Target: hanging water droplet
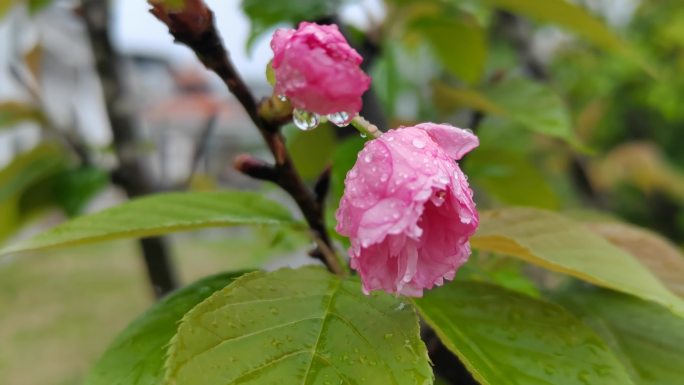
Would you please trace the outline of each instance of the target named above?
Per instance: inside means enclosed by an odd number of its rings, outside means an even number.
[[[280,101],[284,102],[287,101],[287,97],[284,95],[277,95],[277,97]]]
[[[463,130],[471,134],[474,134],[473,130],[469,128],[466,128]]]
[[[365,133],[360,133],[360,137],[362,138],[366,138],[367,136],[367,134]]]
[[[304,110],[294,109],[293,114],[293,121],[296,126],[300,129],[304,131],[308,131],[312,130],[318,126],[320,122],[319,114],[309,112]]]
[[[351,122],[352,118],[350,114],[346,112],[342,111],[338,112],[327,115],[329,121],[339,127],[343,127],[348,125]]]

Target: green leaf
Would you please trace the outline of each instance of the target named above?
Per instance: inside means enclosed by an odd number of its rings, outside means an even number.
[[[573,131],[573,125],[567,107],[558,95],[546,85],[518,77],[511,77],[489,86],[479,91],[472,89],[462,89],[436,84],[434,88],[435,103],[443,109],[448,110],[460,107],[472,108],[485,113],[506,118],[531,131],[563,139],[573,144],[581,147]]]
[[[135,320],[114,340],[94,367],[85,381],[85,385],[159,385],[164,377],[164,362],[166,355],[166,348],[177,329],[178,321],[197,304],[203,301],[214,292],[226,286],[245,272],[233,272],[208,277],[170,294]]]
[[[458,356],[479,383],[486,385],[585,385],[589,384],[614,385],[628,385],[632,384],[624,368],[606,345],[591,329],[560,307],[491,285],[472,282],[455,282],[428,292],[424,298],[413,300],[419,311],[428,324],[433,328],[445,346]]]
[[[8,128],[20,123],[27,121],[43,122],[44,117],[41,111],[35,107],[31,105],[13,101],[6,101],[4,102],[0,102],[0,128]]]
[[[575,288],[554,296],[561,304],[579,316],[601,336],[613,350],[631,375],[635,385],[669,385],[681,383],[684,364],[684,319],[676,317],[662,307],[627,295],[596,288]]]
[[[631,254],[653,273],[666,287],[679,296],[684,297],[684,256],[680,248],[664,237],[654,232],[625,223],[614,221],[604,222],[585,222],[584,226],[594,233],[601,236],[616,246]]]
[[[192,229],[241,225],[298,225],[285,207],[257,193],[234,191],[171,193],[153,195],[137,199],[97,213],[73,219],[33,238],[12,246],[2,251],[4,253],[62,247],[123,238],[139,238]]]
[[[566,0],[485,0],[493,5],[508,11],[521,14],[540,21],[551,23],[564,27],[600,47],[622,54],[633,61],[639,64],[647,71],[653,73],[652,69],[636,52],[632,47],[616,34],[602,21],[583,8]]]
[[[51,4],[53,0],[28,0],[28,8],[31,15],[33,15],[39,12]]]
[[[266,66],[265,75],[267,82],[273,87],[275,87],[276,80],[275,77],[275,72],[273,69],[272,64],[273,60],[271,59]]]
[[[503,148],[488,147],[482,146],[476,151],[469,155],[465,166],[467,173],[471,178],[472,183],[483,188],[485,192],[501,202],[511,205],[528,206],[549,209],[559,209],[559,200],[552,188],[541,172],[525,155]]]
[[[464,17],[455,17],[448,15],[422,17],[414,22],[409,27],[424,36],[433,49],[437,57],[448,72],[470,84],[474,84],[479,81],[484,70],[487,52],[487,37],[484,29],[475,22]]]
[[[20,193],[30,186],[48,177],[55,175],[64,169],[66,162],[65,154],[57,147],[50,145],[40,145],[27,152],[21,154],[14,159],[10,164],[0,171],[0,202],[8,199]]]
[[[567,108],[562,100],[554,91],[544,84],[535,82],[519,77],[510,77],[490,87],[486,87],[483,92],[486,97],[505,111],[504,115],[519,123],[529,129],[544,134],[568,140],[574,140],[574,136],[571,119]]]
[[[307,267],[294,270],[286,269],[268,273],[256,273],[245,275],[226,288],[218,292],[185,315],[169,350],[166,384],[185,385],[218,384],[304,384],[313,385],[336,384],[431,384],[433,377],[425,347],[420,338],[418,319],[412,307],[402,305],[398,299],[386,294],[363,295],[358,281],[340,279],[317,267]]]
[[[14,158],[12,162],[0,171],[0,220],[0,241],[4,240],[21,226],[28,218],[29,214],[36,212],[39,207],[35,207],[36,200],[31,198],[45,189],[41,188],[45,183],[64,170],[66,166],[66,156],[59,148],[49,145],[40,145],[29,151],[21,154]],[[27,206],[21,203],[34,203]],[[41,201],[41,207],[46,202]]]
[[[553,212],[529,208],[511,208],[482,212],[479,230],[471,240],[472,247],[484,251],[494,252],[517,257],[550,270],[564,273],[589,282],[629,294],[664,305],[677,314],[684,316],[684,301],[666,289],[660,281],[631,255],[589,231],[580,224]]]
[[[337,8],[344,0],[301,0],[283,1],[261,0],[242,0],[242,9],[251,21],[251,31],[247,44],[248,50],[252,46],[257,37],[271,28],[282,23],[296,23],[306,20],[314,20],[318,18],[331,15],[335,13]]]
[[[78,215],[86,204],[100,191],[106,186],[109,180],[109,176],[105,171],[95,167],[90,166],[87,166],[76,169],[66,171],[57,177],[54,187],[54,191],[55,199],[64,211],[70,216],[74,216]]]
[[[14,0],[0,0],[0,20],[2,20],[7,14],[10,10],[14,4]]]

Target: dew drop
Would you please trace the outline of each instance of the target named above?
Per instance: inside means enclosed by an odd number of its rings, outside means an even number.
[[[388,174],[384,173],[380,176],[380,180],[381,182],[385,182],[387,181],[389,177]]]
[[[384,335],[384,337],[385,339],[389,339],[393,337],[393,334],[392,333],[388,333]]]
[[[415,138],[417,139],[413,139],[412,144],[415,147],[419,149],[421,149],[425,148],[426,144],[426,143],[424,140]]]
[[[312,130],[318,126],[320,122],[320,118],[318,114],[313,113],[303,110],[298,109],[294,109],[293,114],[293,121],[296,126],[300,129],[304,131],[308,131]]]
[[[343,127],[348,125],[351,122],[352,118],[350,114],[346,112],[342,111],[338,112],[327,115],[329,121],[339,127]]]
[[[370,154],[366,154],[364,157],[364,162],[369,163],[373,160],[373,156]]]
[[[474,134],[473,130],[469,128],[467,128],[463,129],[463,130],[471,134]]]
[[[277,95],[277,97],[279,100],[284,102],[287,101],[287,97],[284,95]]]
[[[366,138],[367,136],[367,134],[365,133],[360,133],[359,137],[360,136],[362,138]]]

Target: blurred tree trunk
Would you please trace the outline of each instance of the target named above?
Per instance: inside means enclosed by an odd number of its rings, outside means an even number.
[[[82,5],[83,17],[91,45],[97,70],[102,86],[106,108],[114,139],[114,145],[120,166],[113,176],[113,180],[124,188],[129,198],[135,198],[155,191],[148,173],[138,155],[137,147],[138,145],[132,101],[127,98],[124,79],[120,70],[121,60],[112,46],[109,36],[110,2],[106,0],[83,0]],[[161,237],[152,237],[139,240],[150,282],[156,297],[160,298],[177,287],[177,280],[165,239]]]

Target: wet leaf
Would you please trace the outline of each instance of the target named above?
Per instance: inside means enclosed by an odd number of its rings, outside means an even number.
[[[386,294],[364,295],[357,280],[342,280],[317,267],[306,267],[295,270],[286,269],[268,273],[255,273],[244,276],[198,305],[184,317],[169,350],[167,384],[186,385],[217,384],[267,384],[271,383],[320,385],[341,383],[413,385],[431,384],[433,377],[425,347],[420,338],[418,320],[412,306],[401,305],[401,300]]]

